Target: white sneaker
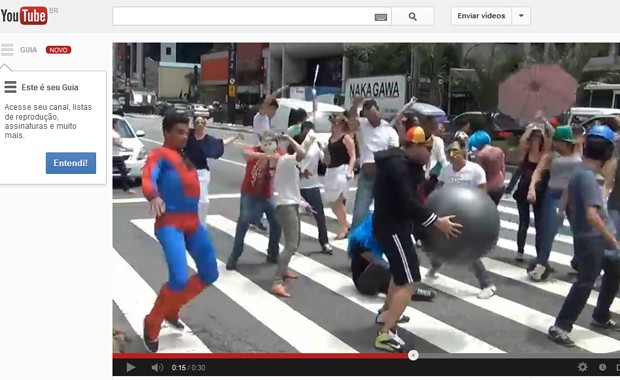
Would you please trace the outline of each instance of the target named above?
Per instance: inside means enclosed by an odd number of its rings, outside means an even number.
[[[404,339],[403,341],[398,335],[398,334],[396,330],[390,330],[389,333],[390,337],[399,343],[399,344],[404,345],[405,345]]]
[[[536,266],[530,271],[528,273],[529,276],[533,281],[538,282],[542,281],[542,277],[545,273],[547,269],[546,268],[545,266],[540,264],[536,264]]]
[[[477,298],[482,299],[488,299],[495,295],[497,290],[496,286],[492,285],[481,290],[482,291],[478,294]]]

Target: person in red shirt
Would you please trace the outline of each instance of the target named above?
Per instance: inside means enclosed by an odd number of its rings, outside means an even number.
[[[283,152],[278,147],[277,136],[273,133],[269,131],[261,133],[260,146],[247,148],[243,151],[246,162],[246,172],[241,186],[240,209],[235,235],[233,248],[226,265],[227,270],[235,270],[238,260],[243,252],[244,240],[251,223],[265,213],[269,226],[269,240],[267,260],[270,263],[277,263],[279,255],[279,244],[281,233],[281,228],[277,220],[274,203],[272,199],[273,193],[273,181],[277,160]]]

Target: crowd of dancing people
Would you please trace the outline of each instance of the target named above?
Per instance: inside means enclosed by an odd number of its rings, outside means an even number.
[[[523,261],[526,236],[530,227],[530,209],[534,216],[536,257],[525,270],[531,281],[549,281],[554,269],[549,265],[554,239],[566,216],[573,231],[575,253],[572,265],[577,273],[575,282],[547,336],[553,341],[564,346],[575,346],[569,334],[603,269],[599,298],[592,324],[598,328],[619,331],[608,310],[618,291],[620,272],[617,235],[620,219],[620,194],[615,131],[618,125],[592,127],[588,132],[577,126],[561,125],[553,118],[547,120],[542,114],[527,127],[519,142],[520,164],[506,187],[505,151],[495,146],[482,125],[467,124],[445,142],[437,118],[410,112],[416,100],[408,102],[390,124],[383,119],[376,101],[356,97],[347,113],[331,119],[331,134],[327,142],[320,142],[314,129],[316,102],[312,112],[293,110],[286,130],[274,128],[270,122],[277,110],[279,90],[267,96],[254,119],[254,145],[243,150],[247,168],[240,187],[240,207],[232,251],[228,256],[226,270],[235,270],[243,252],[245,236],[251,227],[268,233],[267,262],[275,265],[270,291],[278,297],[291,297],[286,282],[299,277],[288,266],[300,243],[300,217],[305,213],[314,217],[318,231],[318,243],[323,254],[332,255],[323,206],[330,207],[337,219],[338,231],[336,239],[348,239],[352,282],[361,295],[385,294],[385,303],[374,318],[379,330],[373,345],[382,351],[401,352],[411,348],[398,336],[397,325],[411,321],[403,312],[412,300],[430,301],[437,295],[433,289],[422,287],[417,249],[423,247],[430,228],[437,230],[448,238],[457,238],[463,228],[453,216],[438,216],[425,206],[426,197],[445,186],[467,186],[483,190],[497,206],[504,197],[514,197],[519,211],[516,261]],[[143,174],[143,192],[156,216],[155,229],[168,265],[169,275],[144,323],[144,343],[150,351],[157,352],[159,331],[164,321],[173,328],[183,329],[178,310],[218,278],[215,249],[206,232],[210,170],[207,159],[218,159],[235,137],[222,140],[206,133],[207,120],[171,115],[163,119],[164,146],[150,152]],[[480,285],[479,299],[489,299],[499,292],[480,257],[469,264]],[[430,285],[440,274],[443,263],[432,260],[426,276]],[[196,262],[197,274],[188,279],[185,248]],[[350,224],[346,208],[355,179],[357,185]]]

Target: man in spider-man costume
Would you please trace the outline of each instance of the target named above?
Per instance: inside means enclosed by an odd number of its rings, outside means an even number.
[[[188,303],[218,278],[218,273],[215,249],[204,226],[200,223],[198,211],[200,192],[200,187],[196,169],[182,154],[188,138],[188,118],[170,114],[163,119],[164,145],[150,152],[143,171],[142,182],[143,193],[156,217],[155,224],[155,234],[163,249],[169,272],[169,280],[162,287],[151,311],[145,318],[143,336],[145,345],[150,352],[157,352],[159,345],[158,338],[163,321],[177,330],[182,330],[186,327],[179,321],[179,312],[181,307]],[[187,260],[186,249],[195,261],[198,273],[188,279]]]

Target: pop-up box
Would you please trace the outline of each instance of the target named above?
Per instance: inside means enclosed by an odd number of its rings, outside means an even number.
[[[0,132],[0,184],[105,184],[107,177],[106,169],[108,140],[107,113],[107,84],[105,72],[65,71],[10,71],[5,66],[0,69],[0,117],[2,130]]]

